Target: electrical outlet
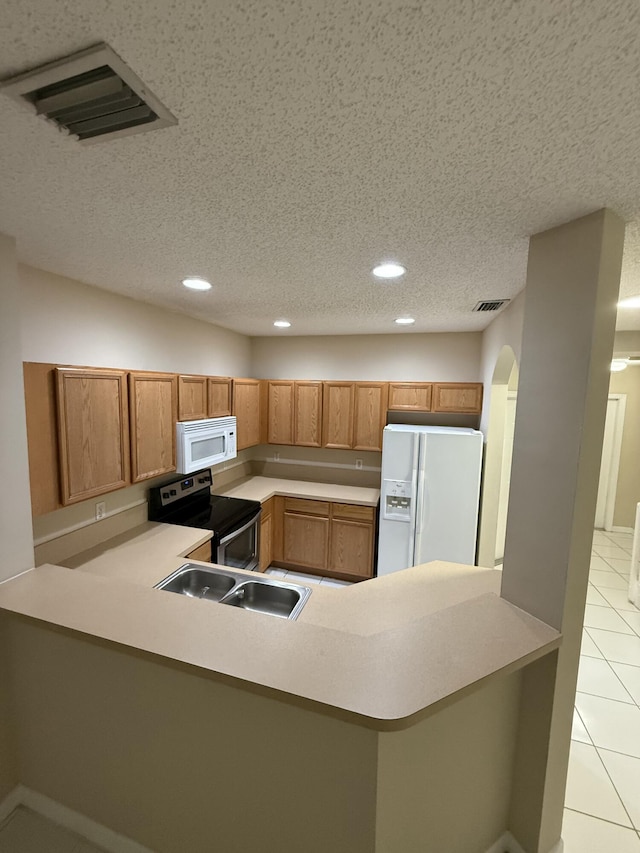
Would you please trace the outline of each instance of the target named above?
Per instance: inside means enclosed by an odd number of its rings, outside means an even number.
[[[363,460],[361,459],[356,459],[355,464],[356,469],[362,469],[363,465]]]
[[[106,514],[106,503],[103,501],[95,503],[95,516],[96,520],[100,520],[105,518]]]
[[[279,462],[280,460],[280,453],[278,452],[274,452],[274,458],[273,456],[274,462]]]

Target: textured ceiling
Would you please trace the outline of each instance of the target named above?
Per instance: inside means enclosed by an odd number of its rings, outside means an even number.
[[[0,36],[0,79],[103,40],[108,42],[180,120],[177,127],[82,147],[4,96],[0,98],[0,230],[16,236],[21,261],[254,335],[273,334],[272,319],[288,317],[294,334],[394,332],[393,317],[409,312],[418,319],[413,331],[480,330],[492,317],[469,313],[479,299],[513,297],[525,286],[527,236],[608,204],[628,221],[622,295],[640,294],[640,7],[637,0],[511,0],[399,2],[392,0],[199,0],[87,3],[82,0],[3,0]],[[371,266],[385,258],[399,259],[409,270],[400,283],[380,283],[370,275]],[[187,292],[177,282],[187,274],[209,277],[215,289],[205,294]],[[622,318],[619,328],[640,328],[640,310]]]

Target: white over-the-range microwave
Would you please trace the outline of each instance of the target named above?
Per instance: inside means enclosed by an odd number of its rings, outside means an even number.
[[[177,423],[177,471],[182,474],[188,474],[220,463],[235,458],[237,454],[236,431],[236,417],[225,417],[181,422]]]

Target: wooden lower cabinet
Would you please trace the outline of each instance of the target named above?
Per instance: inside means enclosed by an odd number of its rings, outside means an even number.
[[[285,510],[283,522],[283,560],[288,564],[322,571],[326,571],[328,564],[330,521],[328,517],[309,515]]]
[[[273,518],[273,562],[291,570],[299,569],[317,574],[351,580],[365,579],[373,576],[373,563],[375,528],[375,511],[373,507],[295,498],[275,498]]]
[[[356,575],[363,578],[372,577],[373,541],[373,529],[371,524],[364,522],[350,521],[334,518],[331,527],[331,546],[329,564],[332,571],[342,574]]]
[[[185,559],[196,560],[204,562],[211,562],[211,541],[209,540],[196,548],[186,555]]]

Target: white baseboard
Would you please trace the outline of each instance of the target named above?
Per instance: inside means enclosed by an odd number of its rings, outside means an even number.
[[[526,853],[523,847],[515,839],[510,832],[506,832],[485,853]],[[548,853],[563,853],[563,842],[561,839]]]
[[[633,534],[635,529],[631,527],[613,526],[609,532]],[[556,853],[556,851],[552,851],[552,853]]]
[[[110,853],[155,853],[152,850],[102,825],[82,814],[22,785],[18,785],[0,804],[0,820],[6,818],[17,806],[22,805],[63,827],[81,836]]]

